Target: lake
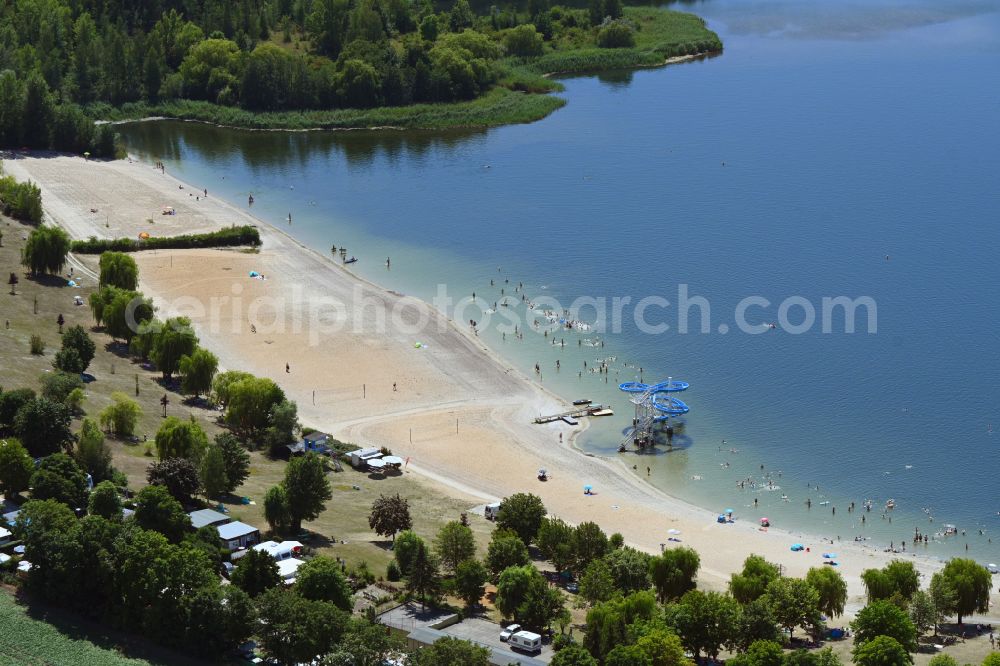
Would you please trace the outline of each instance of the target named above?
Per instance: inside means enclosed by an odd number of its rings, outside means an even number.
[[[252,191],[254,213],[325,253],[334,244],[357,258],[356,272],[391,289],[431,300],[442,284],[456,301],[475,293],[486,308],[511,295],[510,306],[457,318],[479,320],[485,340],[524,371],[566,398],[586,397],[615,407],[615,416],[596,420],[580,441],[584,449],[613,456],[633,415],[619,382],[679,378],[692,384],[681,397],[692,408],[673,447],[626,458],[664,490],[718,511],[730,506],[745,521],[768,515],[774,524],[843,539],[864,537],[885,546],[954,524],[966,532],[919,549],[937,557],[966,552],[984,561],[1000,558],[1000,349],[997,254],[1000,249],[1000,13],[993,3],[900,1],[800,3],[774,0],[710,0],[682,4],[707,19],[727,45],[723,55],[664,68],[565,79],[567,106],[540,122],[485,131],[252,133],[170,121],[121,126],[131,153],[165,162],[168,172],[245,207]],[[584,297],[578,317],[596,328],[543,333],[526,324],[505,335],[496,327],[511,313],[527,316],[522,294],[543,309],[546,298],[565,307]],[[859,304],[850,334],[844,308],[822,306],[839,296]],[[615,331],[596,330],[613,323],[615,302],[623,314]],[[892,497],[897,507],[883,517],[883,505]],[[874,506],[860,523],[865,498]],[[606,360],[608,372],[591,372]]]

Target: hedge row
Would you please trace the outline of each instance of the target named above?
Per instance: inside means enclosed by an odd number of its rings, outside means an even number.
[[[99,239],[93,236],[84,241],[74,241],[71,248],[73,252],[85,254],[98,254],[109,251],[127,252],[162,249],[184,249],[241,246],[259,247],[261,243],[258,229],[250,225],[235,226],[208,233],[183,235],[170,237],[151,237],[144,239],[118,238],[114,239]]]

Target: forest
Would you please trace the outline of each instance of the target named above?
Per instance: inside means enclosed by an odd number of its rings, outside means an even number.
[[[205,120],[241,109],[243,117],[261,113],[402,107],[475,100],[500,87],[507,92],[545,93],[560,88],[542,73],[655,64],[671,56],[718,51],[722,43],[696,16],[667,10],[623,8],[620,0],[591,0],[587,8],[572,8],[531,0],[524,9],[491,7],[479,15],[463,0],[443,9],[426,0],[155,0],[15,0],[0,7],[0,147],[47,148],[111,157],[115,150],[113,129],[94,120],[133,118],[149,114],[184,116],[184,108]],[[291,125],[286,117],[273,126]]]

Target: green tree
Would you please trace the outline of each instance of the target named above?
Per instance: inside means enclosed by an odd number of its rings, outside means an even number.
[[[742,571],[738,574],[732,574],[729,586],[729,591],[736,600],[742,604],[747,604],[762,596],[771,582],[779,577],[779,571],[778,566],[767,561],[763,557],[756,555],[750,555],[745,559]]]
[[[856,643],[853,652],[854,663],[858,666],[910,666],[913,662],[911,655],[898,641],[889,636],[881,635],[859,645]]]
[[[894,604],[887,600],[878,600],[870,603],[858,613],[851,626],[855,634],[855,648],[880,636],[888,636],[893,638],[908,652],[915,652],[917,648],[916,636],[918,632],[905,612]]]
[[[71,243],[69,237],[64,230],[58,227],[43,225],[31,231],[22,252],[22,265],[26,266],[33,275],[44,274],[59,274],[65,265],[66,257],[69,252]]]
[[[494,578],[498,577],[507,567],[527,565],[531,560],[527,548],[522,540],[514,532],[503,529],[496,529],[493,534],[487,550],[486,563],[487,567]]]
[[[199,475],[205,496],[210,499],[219,497],[228,486],[225,464],[221,449],[215,445],[209,445],[200,463]]]
[[[898,594],[907,602],[919,588],[919,575],[913,563],[900,560],[894,560],[882,569],[869,569],[864,571],[861,577],[866,589],[869,601],[891,598],[894,594]]]
[[[931,580],[928,590],[931,596],[934,605],[936,620],[936,625],[943,623],[950,615],[957,602],[957,594],[949,579],[945,578],[940,571],[933,574]],[[935,626],[935,633],[937,630],[937,626]]]
[[[557,571],[569,571],[573,566],[576,558],[575,547],[575,529],[559,518],[544,517],[539,528],[536,538],[536,543],[543,556],[552,562]]]
[[[116,487],[111,481],[104,480],[97,484],[88,499],[88,514],[100,516],[108,520],[115,521],[120,521],[123,515],[122,512],[123,506]]]
[[[605,560],[608,564],[617,589],[624,594],[648,589],[651,584],[650,571],[652,558],[647,554],[630,547],[623,548],[612,551],[605,556]]]
[[[287,493],[285,487],[280,484],[267,489],[264,499],[264,514],[265,518],[272,530],[280,532],[287,530],[291,522],[290,512]]]
[[[488,666],[490,653],[487,648],[454,637],[444,637],[425,647],[417,652],[414,659],[415,666]]]
[[[10,498],[28,489],[30,480],[35,468],[31,456],[18,439],[8,438],[0,440],[0,489],[6,497]]]
[[[231,575],[232,584],[243,590],[252,598],[256,598],[269,589],[277,587],[282,583],[276,561],[268,552],[251,548],[246,551],[245,555],[237,560]]]
[[[521,57],[530,57],[542,55],[544,46],[543,35],[536,31],[536,26],[532,24],[522,24],[505,32],[503,38],[504,47],[510,55]]]
[[[66,504],[72,508],[81,508],[86,506],[87,494],[88,490],[86,476],[73,459],[64,453],[57,453],[44,457],[31,477],[32,497],[39,500],[52,499]]]
[[[218,368],[218,358],[207,349],[197,348],[190,355],[186,355],[180,358],[178,366],[179,371],[182,375],[181,389],[184,394],[199,396],[211,390],[213,380]]]
[[[234,42],[223,39],[207,39],[192,46],[179,68],[179,73],[183,79],[185,95],[195,99],[202,99],[210,101],[217,101],[221,93],[228,88],[234,90],[238,88],[244,59],[241,54],[239,46]]]
[[[985,658],[983,662],[983,666],[1000,666],[1000,652],[992,652]]]
[[[614,580],[607,562],[602,559],[590,562],[580,579],[579,586],[579,594],[592,605],[598,602],[606,601],[614,595],[616,591]]]
[[[526,493],[517,493],[504,499],[501,503],[496,522],[499,527],[511,530],[527,545],[534,540],[545,516],[546,510],[540,498],[532,494]],[[459,0],[456,5],[466,0]]]
[[[745,652],[755,641],[769,641],[776,642],[782,640],[781,634],[767,598],[763,596],[743,605],[740,621],[737,630],[737,647]]]
[[[575,555],[575,571],[582,571],[592,562],[603,557],[609,552],[610,548],[607,536],[596,523],[589,521],[577,525],[570,543]]]
[[[39,69],[34,69],[29,73],[25,82],[24,91],[22,138],[25,145],[32,148],[48,149],[49,145],[49,132],[53,111],[53,101],[49,86]]]
[[[722,647],[734,645],[736,640],[735,630],[738,625],[740,609],[738,604],[732,597],[714,592],[702,592],[698,590],[692,590],[685,594],[674,608],[669,620],[676,629],[684,646],[695,655],[696,661],[703,652],[715,661]]]
[[[559,614],[563,609],[563,598],[557,589],[550,587],[539,571],[530,565],[519,567],[511,567],[501,573],[497,587],[496,606],[504,617],[511,617],[526,627],[540,631],[546,628]]]
[[[329,653],[342,639],[350,623],[350,616],[330,603],[305,599],[293,591],[273,588],[262,594],[258,599],[260,621],[257,630],[260,643],[267,655],[283,664],[310,662],[320,656]]]
[[[350,612],[353,607],[353,601],[352,592],[338,562],[332,558],[324,556],[319,556],[307,561],[296,573],[295,590],[306,599],[330,602],[342,610]]]
[[[163,535],[170,541],[176,543],[180,541],[190,526],[190,519],[179,502],[171,496],[165,487],[157,485],[150,485],[137,492],[134,518],[137,524],[144,529],[156,531]]]
[[[321,458],[312,453],[294,458],[287,465],[283,482],[288,501],[288,511],[291,529],[296,532],[301,528],[302,520],[313,521],[325,510],[326,502],[332,498],[332,490]]]
[[[100,425],[118,438],[125,438],[133,435],[142,411],[138,403],[131,399],[124,393],[115,391],[111,395],[112,404],[102,410],[99,416]]]
[[[438,38],[439,32],[439,24],[436,16],[432,14],[428,14],[421,21],[419,28],[420,34],[422,39],[428,42],[433,42]]]
[[[184,317],[178,317],[166,320],[154,339],[150,355],[160,371],[164,380],[170,380],[173,374],[179,370],[182,358],[194,355],[198,344],[198,338],[194,331],[188,318]],[[204,384],[202,377],[196,377],[194,382],[200,386]],[[198,372],[204,372],[204,368],[198,368]],[[210,377],[207,385],[210,386]]]
[[[954,604],[946,610],[957,615],[958,623],[962,624],[964,616],[978,612],[987,612],[989,608],[989,596],[992,580],[991,575],[986,568],[971,559],[955,558],[948,562],[940,574],[954,594]]]
[[[272,407],[282,402],[285,398],[284,393],[271,379],[248,377],[234,381],[225,381],[221,387],[217,381],[213,385],[217,393],[222,387],[226,400],[226,409],[225,420],[233,429],[236,435],[244,440],[251,439],[269,426]]]
[[[57,366],[67,372],[83,373],[89,366],[94,357],[96,349],[95,344],[86,331],[82,326],[77,325],[69,328],[64,332],[62,339],[62,351],[75,350],[79,364],[73,367],[67,367]],[[57,354],[57,363],[59,358]]]
[[[471,529],[458,521],[450,521],[440,529],[434,541],[436,553],[446,570],[454,573],[460,563],[475,556],[475,540]]]
[[[91,302],[92,310],[99,311],[106,331],[113,339],[118,339],[130,342],[140,329],[143,323],[152,320],[154,311],[151,301],[138,292],[125,291],[114,288],[106,288],[101,290],[100,295],[96,302]],[[151,345],[159,335],[160,327],[151,328],[153,336]]]
[[[422,607],[430,600],[436,599],[440,591],[440,580],[437,563],[430,550],[424,543],[420,542],[417,546],[407,576],[407,588],[410,593],[415,595],[420,599]]]
[[[18,410],[13,423],[13,431],[33,458],[43,457],[67,448],[73,443],[73,435],[70,429],[71,417],[70,411],[65,405],[42,398],[37,398],[26,403]]]
[[[36,398],[35,392],[31,389],[26,388],[3,392],[0,392],[0,426],[12,429],[14,429],[15,421],[17,413],[21,408]]]
[[[374,624],[365,619],[355,619],[339,644],[322,662],[322,666],[381,666],[391,662],[392,658],[405,652],[405,642],[401,637],[387,632],[382,624]]]
[[[107,446],[97,421],[90,418],[85,418],[82,423],[76,446],[75,457],[77,462],[83,470],[91,475],[96,483],[110,479],[113,471],[111,451]]]
[[[632,625],[631,629],[642,625],[646,629],[637,637],[635,645],[651,662],[655,666],[693,666],[693,662],[686,657],[684,647],[679,637],[665,627],[661,627],[651,623],[646,623],[639,625]]]
[[[757,640],[752,643],[744,654],[738,656],[733,661],[739,666],[783,666],[784,658],[784,652],[781,645],[778,642],[770,640]]]
[[[575,645],[570,645],[556,652],[551,661],[551,666],[599,666],[597,661],[586,649],[581,646]]]
[[[604,666],[652,666],[652,660],[638,647],[634,645],[618,645],[609,652],[604,661]]]
[[[207,437],[202,429],[197,423],[190,420],[182,420],[176,417],[168,417],[163,423],[157,432],[155,442],[158,456],[161,461],[171,458],[185,458],[192,461],[200,460],[208,445]]]
[[[228,406],[231,393],[231,389],[236,383],[246,379],[254,379],[253,375],[249,373],[241,371],[226,371],[216,375],[213,381],[212,390],[216,401],[224,407]]]
[[[402,574],[407,576],[418,548],[422,545],[426,545],[422,538],[411,530],[407,529],[400,532],[394,541],[392,547],[394,552],[394,556]]]
[[[65,372],[48,372],[41,377],[42,391],[42,397],[56,403],[64,404],[72,391],[83,386],[83,383],[78,374],[68,374]]]
[[[475,17],[467,0],[456,0],[449,14],[449,26],[452,32],[457,33],[472,27]]]
[[[197,468],[193,462],[184,458],[169,458],[162,461],[151,463],[147,469],[147,481],[151,484],[165,487],[170,495],[180,502],[186,503],[190,501],[192,496],[201,491],[202,487],[201,478]]]
[[[373,503],[368,522],[371,529],[380,536],[389,536],[394,540],[397,532],[410,529],[412,525],[412,520],[410,516],[408,500],[404,499],[398,493],[394,496],[382,495]]]
[[[837,617],[843,614],[847,598],[847,585],[840,573],[830,567],[810,568],[805,579],[817,592],[819,596],[818,609],[830,617]]]
[[[138,286],[138,266],[132,257],[125,253],[108,251],[101,254],[99,262],[100,270],[99,287],[112,286],[127,291],[135,291]]]
[[[598,46],[602,48],[629,48],[635,46],[635,31],[628,22],[621,20],[613,20],[604,24],[598,32],[597,41]]]
[[[596,605],[588,611],[586,618],[586,631],[583,644],[596,659],[603,660],[614,647],[628,642],[627,629],[633,623],[652,620],[660,611],[654,594],[649,590],[631,594],[623,598],[614,599]]]
[[[811,626],[818,622],[818,613],[819,595],[813,587],[803,580],[791,578],[779,578],[770,582],[765,593],[773,614],[778,624],[786,629],[791,639],[795,627],[807,625]]]
[[[220,450],[222,454],[226,477],[226,485],[222,490],[227,493],[231,493],[241,486],[249,476],[250,456],[246,448],[231,433],[225,432],[216,435],[214,443]]]
[[[468,559],[459,563],[455,570],[455,588],[458,595],[465,603],[466,608],[473,608],[479,603],[485,592],[485,584],[488,579],[489,573],[484,565],[476,559]]]
[[[658,557],[652,558],[650,569],[651,578],[659,599],[663,602],[678,599],[696,587],[695,577],[700,566],[700,559],[696,551],[690,548],[680,547],[673,549],[666,550]]]
[[[278,455],[284,447],[294,443],[301,428],[297,416],[297,406],[294,401],[282,400],[276,404],[272,405],[268,413],[268,424],[264,432],[263,440],[272,455]]]
[[[919,589],[913,596],[910,602],[909,611],[909,616],[911,621],[917,630],[919,636],[923,636],[931,627],[936,629],[937,619],[937,613],[931,593]]]
[[[948,654],[940,653],[931,658],[928,662],[928,666],[959,666],[959,665],[955,658]]]

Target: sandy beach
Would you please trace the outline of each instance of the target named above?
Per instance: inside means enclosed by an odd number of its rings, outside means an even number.
[[[797,577],[822,562],[821,552],[835,550],[849,588],[849,611],[863,606],[860,572],[898,557],[913,559],[927,578],[940,564],[911,554],[893,556],[853,542],[835,543],[774,528],[761,532],[753,515],[739,516],[734,524],[716,524],[715,514],[666,495],[631,473],[620,458],[605,459],[583,454],[571,445],[577,432],[565,424],[538,426],[531,421],[538,414],[564,411],[566,403],[516,371],[480,342],[466,324],[448,321],[428,304],[388,292],[355,276],[328,255],[323,256],[235,206],[214,198],[209,184],[183,183],[139,161],[92,162],[66,156],[5,158],[4,170],[21,180],[33,179],[42,189],[46,213],[75,238],[162,235],[207,231],[235,224],[257,224],[264,243],[258,254],[229,249],[137,252],[142,291],[153,298],[161,318],[180,314],[190,317],[204,345],[218,355],[222,366],[273,378],[297,404],[302,422],[363,446],[386,446],[410,460],[408,471],[473,502],[485,503],[522,490],[540,495],[550,513],[573,523],[596,521],[609,533],[621,531],[627,542],[649,552],[659,552],[673,527],[683,545],[697,549],[703,562],[699,579],[704,587],[721,589],[749,553],[761,554]],[[552,477],[545,484],[535,479],[538,468],[546,468]],[[811,552],[790,553],[789,544],[801,541]],[[584,496],[583,485],[592,483],[596,495]],[[177,215],[160,215],[163,206],[173,206]]]

